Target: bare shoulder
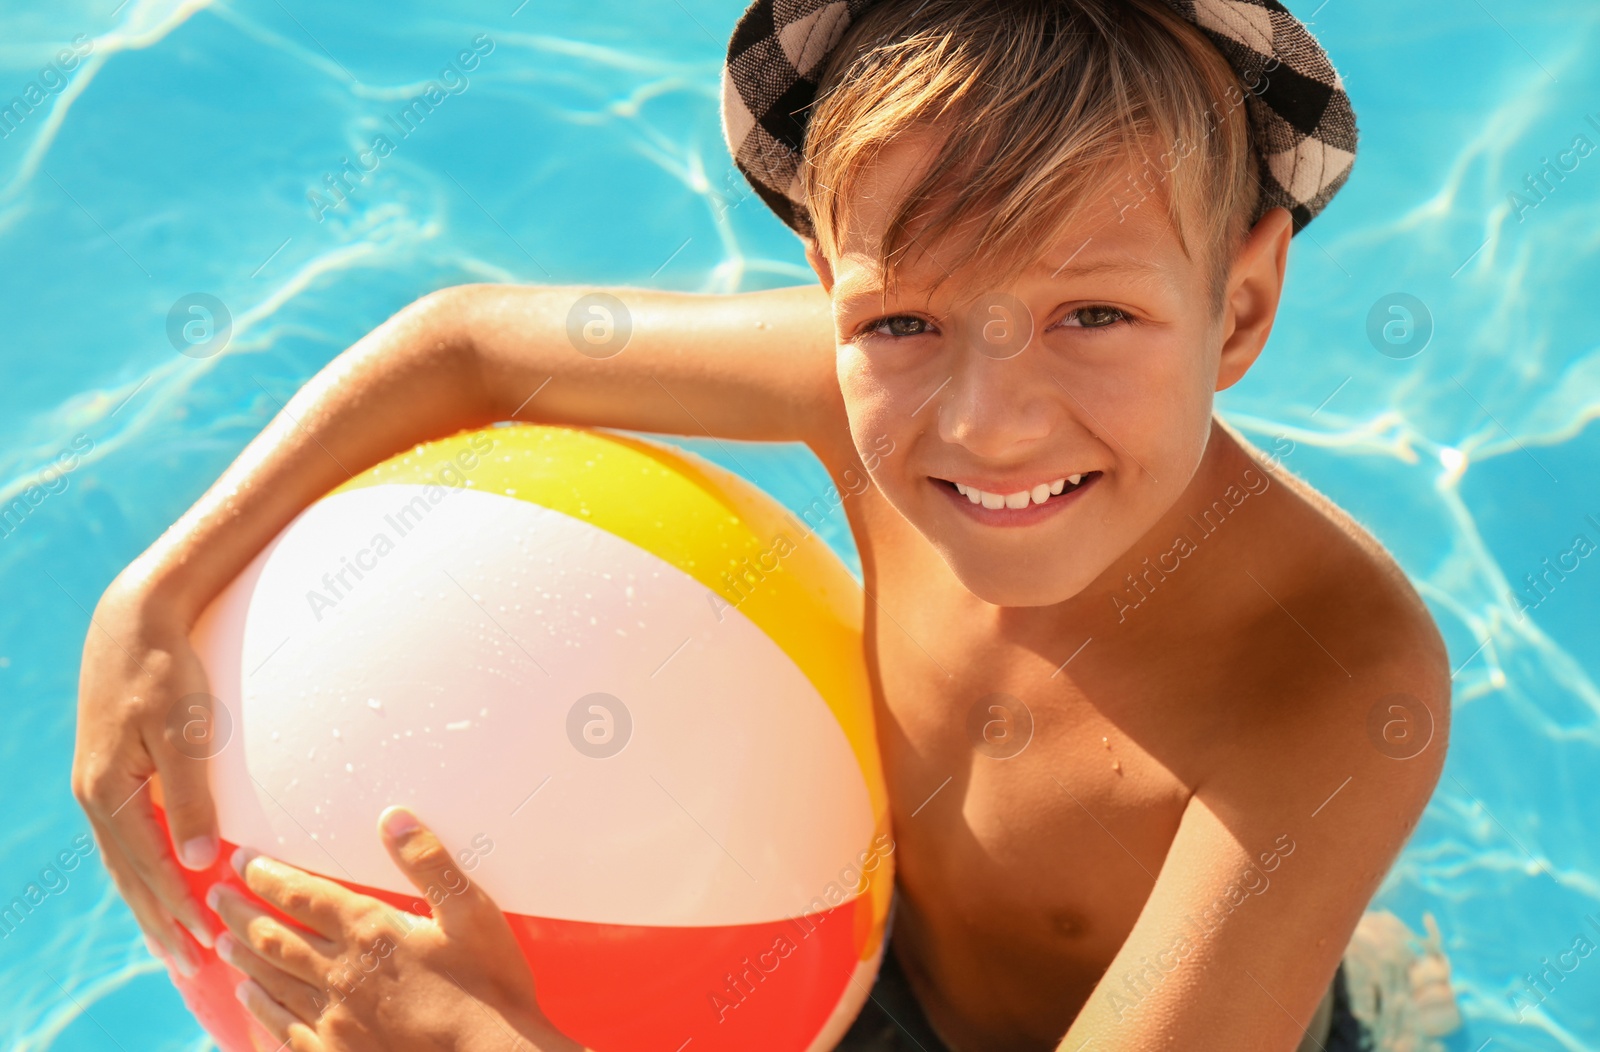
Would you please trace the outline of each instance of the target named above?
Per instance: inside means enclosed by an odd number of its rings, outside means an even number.
[[[1448,659],[1443,640],[1423,600],[1389,551],[1346,511],[1305,481],[1279,466],[1274,473],[1283,490],[1281,506],[1289,535],[1303,538],[1298,551],[1289,553],[1291,566],[1297,567],[1295,593],[1322,611],[1336,642],[1346,645],[1349,662],[1375,676],[1385,671],[1419,687],[1448,690]]]
[[[1440,777],[1449,736],[1451,675],[1446,647],[1426,606],[1390,552],[1353,517],[1306,482],[1279,466],[1270,466],[1274,490],[1260,575],[1254,583],[1259,599],[1250,616],[1253,629],[1243,634],[1258,657],[1240,701],[1261,717],[1255,724],[1269,730],[1247,746],[1259,759],[1263,777],[1251,792],[1280,792],[1283,777],[1304,778],[1330,792],[1350,779],[1381,786],[1386,807],[1374,812],[1398,834],[1413,827]],[[1242,451],[1261,460],[1260,455],[1241,442]]]

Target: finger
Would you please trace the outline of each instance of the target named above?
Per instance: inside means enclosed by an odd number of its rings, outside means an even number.
[[[297,1018],[309,1024],[315,1024],[330,998],[327,992],[279,969],[241,943],[225,930],[217,937],[217,951],[219,956],[231,966],[259,984],[273,999]]]
[[[165,831],[155,816],[149,792],[150,776],[106,776],[91,789],[85,807],[107,853],[117,855],[125,861],[132,877],[147,888],[170,916],[189,930],[200,944],[207,947],[212,946],[212,933],[199,903],[189,890],[181,871],[172,856]]]
[[[214,863],[220,850],[214,806],[207,775],[208,757],[227,740],[218,738],[214,698],[200,690],[175,701],[157,740],[146,744],[159,772],[168,828],[180,862],[190,870],[204,870]]]
[[[146,885],[136,877],[116,846],[97,834],[102,859],[119,893],[128,904],[144,935],[152,955],[171,962],[186,978],[197,973],[199,963],[190,944],[168,911],[159,903]]]
[[[375,904],[376,900],[345,888],[335,882],[248,849],[240,847],[232,856],[233,867],[251,890],[263,900],[308,929],[331,940],[338,941],[345,933],[350,919],[360,910]]]
[[[313,1030],[273,999],[267,991],[252,979],[244,979],[236,988],[236,996],[248,1011],[267,1029],[274,1039],[284,1043],[278,1049],[287,1049],[293,1052],[326,1052],[326,1047]]]
[[[497,906],[481,888],[466,877],[439,839],[407,808],[396,806],[385,809],[379,820],[381,837],[393,860],[430,903],[434,918],[447,935],[458,937],[481,936],[492,929],[485,925],[506,923]]]
[[[271,965],[320,989],[335,947],[321,936],[289,926],[248,900],[239,890],[217,883],[208,892],[207,903],[217,914],[234,938]]]

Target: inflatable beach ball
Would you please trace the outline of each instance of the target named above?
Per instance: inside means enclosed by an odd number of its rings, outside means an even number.
[[[238,883],[226,860],[241,843],[424,916],[429,907],[389,858],[376,835],[376,818],[391,803],[411,806],[506,913],[531,964],[542,1009],[560,1030],[599,1052],[828,1050],[851,1024],[872,984],[883,948],[894,852],[861,642],[862,596],[854,578],[808,526],[740,477],[671,447],[611,432],[512,424],[429,442],[349,480],[300,514],[205,611],[193,634],[216,700],[205,748],[224,846],[216,866],[188,877],[197,896],[218,879]],[[199,974],[172,978],[224,1052],[248,1052],[256,1026],[232,996],[240,975],[207,951]]]

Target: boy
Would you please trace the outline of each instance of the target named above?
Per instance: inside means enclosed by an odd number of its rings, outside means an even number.
[[[582,345],[581,290],[470,286],[431,295],[384,324],[312,381],[199,503],[107,590],[86,655],[75,791],[90,814],[114,876],[145,928],[179,961],[189,948],[170,917],[209,940],[209,921],[184,895],[144,800],[112,814],[158,768],[184,864],[204,867],[216,852],[203,766],[175,754],[161,730],[165,706],[200,681],[184,635],[195,613],[299,510],[344,478],[423,438],[508,419],[808,444],[843,491],[847,471],[874,483],[843,502],[864,567],[867,648],[894,821],[898,882],[892,936],[877,989],[840,1049],[1345,1049],[1356,1035],[1339,983],[1340,957],[1363,910],[1427,802],[1444,759],[1449,707],[1447,655],[1424,606],[1381,547],[1327,500],[1271,463],[1212,415],[1213,394],[1239,380],[1262,349],[1276,314],[1290,239],[1344,182],[1355,130],[1336,77],[1305,28],[1270,1],[1168,5],[1158,0],[909,0],[758,4],[734,31],[723,116],[735,157],[765,201],[800,233],[821,286],[717,297],[618,289],[633,326],[621,353]],[[1289,128],[1315,103],[1345,150]],[[1429,729],[1420,750],[1390,748],[1394,720]],[[282,1004],[252,1007],[290,1037]],[[239,942],[252,935],[230,903],[222,916]]]

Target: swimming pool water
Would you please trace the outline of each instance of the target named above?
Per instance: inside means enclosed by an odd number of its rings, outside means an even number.
[[[0,906],[42,881],[47,893],[21,924],[0,926],[0,1047],[32,1050],[179,1049],[208,1047],[111,886],[68,789],[78,663],[90,611],[106,583],[184,510],[310,374],[394,311],[428,290],[465,281],[578,282],[724,292],[811,282],[797,242],[749,193],[727,159],[717,120],[719,63],[740,4],[705,0],[418,4],[111,0],[0,8],[0,99],[38,100],[0,120],[0,506],[22,507],[0,529],[0,794],[12,802],[0,852]],[[1600,957],[1582,959],[1529,1011],[1528,976],[1600,929],[1596,801],[1600,799],[1600,561],[1584,545],[1600,545],[1600,347],[1595,338],[1600,238],[1600,161],[1574,142],[1600,145],[1600,10],[1588,2],[1297,0],[1343,73],[1360,117],[1362,153],[1338,202],[1294,241],[1285,300],[1263,361],[1221,401],[1226,417],[1347,509],[1394,551],[1439,620],[1457,670],[1451,755],[1433,802],[1377,900],[1418,930],[1427,911],[1441,924],[1467,1023],[1451,1050],[1600,1048]],[[819,465],[797,448],[685,442],[801,507],[828,485]],[[169,312],[193,293],[216,297],[232,319],[226,348],[206,358],[169,334]],[[347,157],[360,169],[344,202],[313,201]],[[449,88],[421,120],[412,104],[431,78]],[[1420,325],[1382,331],[1397,293]],[[841,516],[824,535],[859,570]],[[40,877],[65,852],[87,857],[59,876]]]

